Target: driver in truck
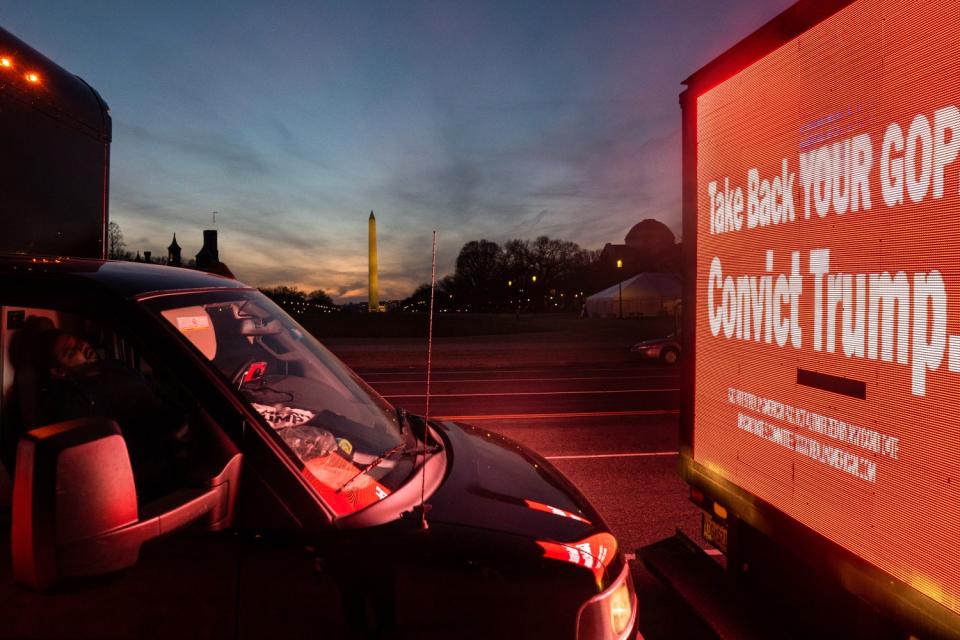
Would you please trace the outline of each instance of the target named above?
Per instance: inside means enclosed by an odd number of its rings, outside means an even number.
[[[98,416],[112,419],[118,423],[125,439],[138,486],[146,493],[164,493],[188,454],[190,441],[185,414],[159,399],[142,373],[117,360],[101,359],[96,349],[85,339],[61,329],[50,328],[38,337],[37,346],[40,368],[45,377],[39,411],[40,424],[49,424],[85,416]]]

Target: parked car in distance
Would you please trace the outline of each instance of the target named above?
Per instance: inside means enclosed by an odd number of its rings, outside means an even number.
[[[677,333],[662,337],[650,339],[638,342],[630,348],[630,352],[636,354],[642,359],[659,360],[666,365],[672,366],[677,364],[679,360],[681,352],[681,336]]]

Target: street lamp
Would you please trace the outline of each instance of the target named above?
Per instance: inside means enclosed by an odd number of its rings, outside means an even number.
[[[622,295],[622,278],[618,273],[618,290],[619,312],[619,318],[622,319],[623,318]],[[622,268],[623,264],[622,259],[617,259],[616,265],[618,270]]]

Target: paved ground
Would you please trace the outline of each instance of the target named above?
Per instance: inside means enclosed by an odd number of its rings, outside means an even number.
[[[521,340],[507,340],[503,337],[448,340],[437,345],[431,383],[430,416],[456,419],[481,425],[517,440],[547,457],[582,490],[604,517],[627,552],[669,536],[678,528],[699,540],[699,512],[687,501],[687,489],[677,476],[678,369],[633,360],[620,342],[577,344],[556,336],[525,337]],[[391,403],[421,414],[426,410],[426,381],[423,342],[417,350],[371,341],[347,340],[327,344]],[[714,637],[677,597],[633,561],[632,565],[641,599],[641,629],[647,638]]]

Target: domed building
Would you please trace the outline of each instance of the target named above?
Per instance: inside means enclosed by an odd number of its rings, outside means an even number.
[[[662,222],[652,219],[645,219],[632,227],[627,233],[623,244],[606,243],[600,255],[601,281],[606,288],[588,297],[585,302],[584,313],[592,317],[635,317],[669,315],[677,313],[680,304],[682,282],[681,269],[681,245],[677,243],[674,233]]]
[[[629,247],[645,250],[651,250],[658,251],[671,248],[677,243],[674,233],[663,223],[654,219],[645,219],[632,227],[625,237],[625,244]]]
[[[618,259],[622,263],[623,277],[645,271],[670,271],[678,269],[679,249],[675,235],[664,223],[654,219],[645,219],[633,226],[626,235],[623,244],[606,243],[601,254],[601,263],[616,266]]]

